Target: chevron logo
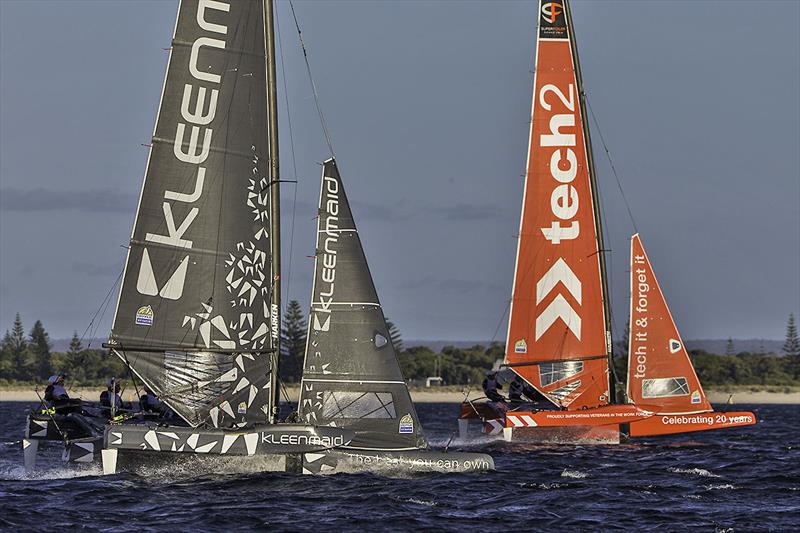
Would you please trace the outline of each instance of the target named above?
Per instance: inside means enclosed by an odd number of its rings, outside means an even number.
[[[581,282],[563,259],[559,258],[556,262],[543,276],[536,284],[536,299],[537,305],[546,298],[560,282],[580,305],[582,301],[582,287]],[[563,296],[559,294],[544,310],[536,319],[535,339],[537,340],[560,318],[580,341],[581,336],[581,318]]]
[[[330,325],[330,320],[331,316],[329,313],[326,317],[323,322],[320,322],[319,315],[315,313],[313,319],[313,326],[316,331],[329,331]]]
[[[150,296],[154,296],[158,295],[165,299],[172,300],[177,300],[182,297],[188,265],[189,255],[185,256],[174,272],[159,291],[149,254],[147,248],[144,248],[139,270],[137,281],[137,291],[141,294]]]
[[[502,430],[504,426],[501,420],[497,419],[490,420],[486,420],[484,427],[484,433],[490,435],[498,435]]]

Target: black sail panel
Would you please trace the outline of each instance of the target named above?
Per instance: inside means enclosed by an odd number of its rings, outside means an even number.
[[[273,396],[269,393],[270,351],[273,345],[269,298],[274,277],[269,243],[269,165],[263,3],[259,1],[230,2],[205,0],[181,0],[164,87],[110,342],[147,384],[163,393],[171,407],[194,425],[209,415],[216,425],[229,411],[249,422],[266,420]],[[173,376],[182,375],[180,388]]]
[[[329,424],[354,430],[357,434],[349,447],[376,449],[412,449],[426,446],[421,427],[401,371],[341,180],[335,161],[331,159],[324,163],[320,200],[314,282],[300,403],[300,415],[309,423],[324,425]]]

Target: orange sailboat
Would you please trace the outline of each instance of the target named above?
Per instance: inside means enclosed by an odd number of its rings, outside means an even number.
[[[632,303],[628,401],[615,398],[609,302],[596,182],[581,77],[568,2],[540,1],[529,150],[504,365],[543,398],[550,408],[533,409],[492,401],[463,403],[459,427],[464,438],[472,421],[481,423],[484,432],[539,440],[619,442],[621,431],[632,436],[658,435],[756,423],[752,413],[714,413],[700,385],[637,236],[632,239],[632,261],[637,261],[632,268],[632,290],[639,291],[639,279],[644,276],[645,293],[632,292],[632,301],[644,298],[645,306]]]

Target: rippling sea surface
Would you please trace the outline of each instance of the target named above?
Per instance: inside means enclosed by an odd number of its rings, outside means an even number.
[[[367,473],[315,477],[263,472],[257,459],[235,464],[210,463],[205,468],[161,467],[101,477],[99,464],[78,466],[60,463],[60,451],[56,445],[41,451],[37,472],[27,476],[22,466],[21,443],[26,403],[0,403],[0,529],[68,530],[80,525],[90,530],[124,531],[269,529],[274,531],[317,530],[332,532],[359,530],[491,531],[515,529],[521,531],[562,529],[570,531],[658,529],[664,531],[791,531],[800,529],[800,417],[797,405],[734,406],[737,411],[753,410],[760,421],[756,426],[650,439],[614,446],[526,446],[498,442],[483,444],[454,442],[454,446],[492,454],[498,471],[472,475],[456,474],[389,478]],[[459,408],[455,404],[418,404],[418,411],[431,444],[442,447],[450,440]]]

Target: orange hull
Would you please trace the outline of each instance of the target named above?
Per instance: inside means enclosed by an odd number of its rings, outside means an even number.
[[[506,414],[505,427],[513,428],[524,427],[553,427],[576,426],[595,426],[618,425],[644,419],[652,416],[654,412],[632,404],[623,404],[621,405],[609,405],[597,408],[577,410],[567,410],[563,411],[551,410],[532,412],[510,412]]]
[[[683,415],[656,415],[642,420],[631,422],[630,427],[630,437],[641,437],[673,434],[720,429],[752,425],[756,423],[756,418],[754,414],[749,412],[729,412],[725,413],[707,412],[707,413]]]

